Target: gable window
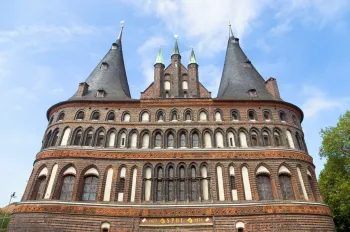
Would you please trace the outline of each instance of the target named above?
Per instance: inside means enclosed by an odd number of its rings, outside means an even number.
[[[170,91],[171,86],[170,81],[165,81],[164,84],[164,90],[167,91],[165,92]]]

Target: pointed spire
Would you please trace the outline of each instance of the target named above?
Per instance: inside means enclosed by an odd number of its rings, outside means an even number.
[[[174,36],[176,40],[175,39],[175,43],[172,55],[176,54],[179,55],[180,55],[180,51],[179,50],[177,41],[178,37],[178,36],[176,33]]]
[[[122,34],[124,26],[124,21],[119,22],[121,23],[121,29],[117,39],[117,42],[119,39],[119,42],[122,38]]]
[[[191,52],[189,63],[190,64],[197,64],[197,63],[194,51],[193,46]]]
[[[155,64],[163,64],[164,66],[164,62],[161,48],[160,48],[156,59]]]
[[[229,23],[229,38],[234,38],[232,30],[230,20]]]

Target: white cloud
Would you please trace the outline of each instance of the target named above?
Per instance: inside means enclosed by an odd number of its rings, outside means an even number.
[[[219,89],[220,81],[221,79],[222,69],[223,68],[212,65],[207,65],[203,66],[200,66],[199,71],[199,81],[211,92],[212,96],[212,97],[216,97],[218,89]]]
[[[334,98],[327,96],[324,92],[317,88],[309,86],[304,86],[303,89],[302,94],[306,97],[304,102],[301,107],[302,108],[304,112],[305,118],[313,118],[319,116],[322,111],[326,111],[338,109],[345,109],[349,107],[350,105],[350,98]]]

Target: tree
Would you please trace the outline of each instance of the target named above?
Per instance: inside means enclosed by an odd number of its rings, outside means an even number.
[[[350,111],[347,111],[344,115],[340,117],[336,127],[331,127],[321,130],[321,136],[323,140],[320,150],[320,156],[327,159],[324,169],[321,172],[319,178],[319,186],[325,202],[331,209],[337,230],[341,232],[350,231]]]

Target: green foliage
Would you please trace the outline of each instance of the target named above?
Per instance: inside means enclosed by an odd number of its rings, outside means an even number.
[[[10,219],[11,214],[10,216],[10,214],[6,214],[6,218],[5,215],[5,213],[0,212],[0,226],[2,223],[4,218],[4,222],[3,224],[1,229],[0,227],[0,232],[5,232],[9,223]]]
[[[321,131],[321,136],[323,139],[322,145],[320,149],[320,156],[328,159],[324,168],[321,172],[319,179],[319,184],[321,192],[324,198],[325,203],[331,208],[337,230],[340,232],[350,231],[350,110],[344,116],[340,117],[336,127],[329,127]]]

